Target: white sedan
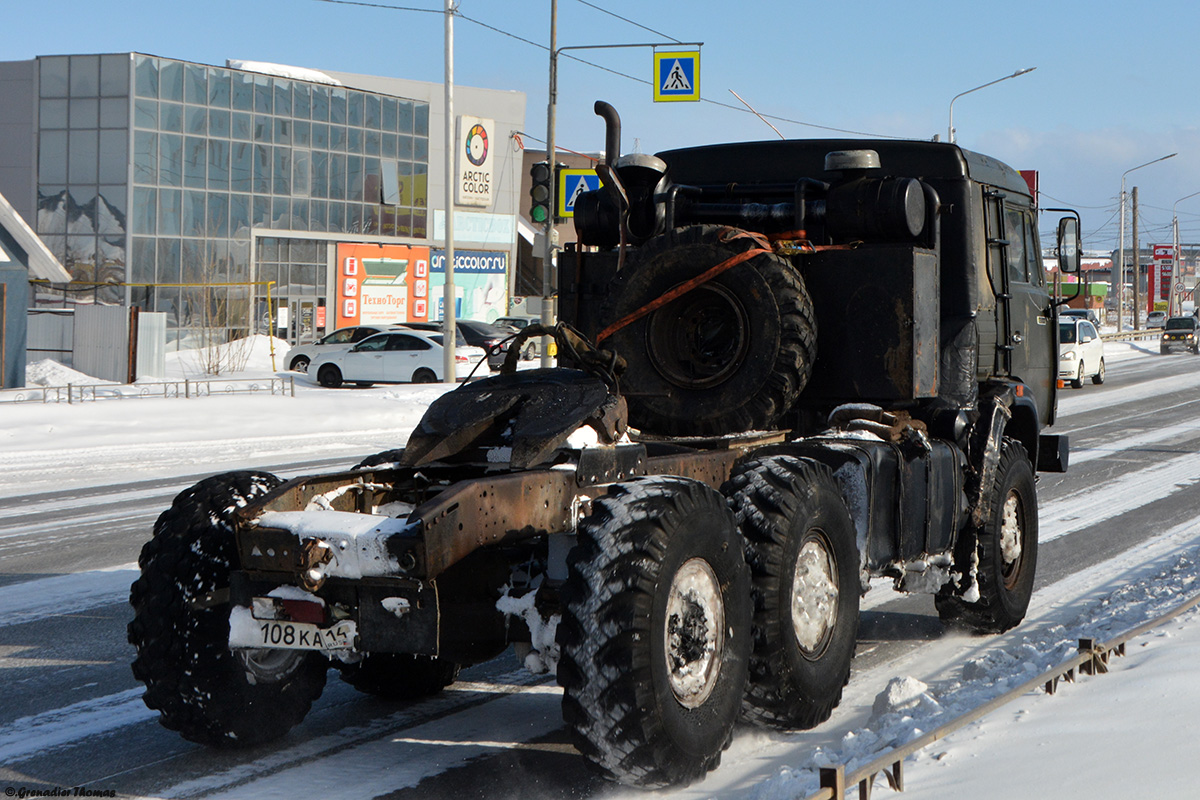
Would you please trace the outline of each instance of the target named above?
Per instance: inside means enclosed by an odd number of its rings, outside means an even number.
[[[286,369],[299,372],[307,372],[309,365],[318,356],[324,353],[348,350],[354,345],[368,337],[395,327],[395,325],[361,325],[341,328],[314,342],[293,347],[286,354],[283,361]]]
[[[393,330],[370,336],[348,350],[322,354],[312,360],[308,370],[323,387],[336,388],[347,382],[368,386],[375,383],[429,383],[443,380],[443,350],[441,334],[410,330]],[[455,376],[457,380],[466,379],[487,354],[481,348],[457,346],[456,351]]]
[[[1088,320],[1075,317],[1059,317],[1059,379],[1068,380],[1074,388],[1082,388],[1085,376],[1090,377],[1093,384],[1103,384],[1105,377],[1105,369],[1103,343],[1095,326]]]

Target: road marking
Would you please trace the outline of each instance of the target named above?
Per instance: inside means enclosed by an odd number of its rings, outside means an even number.
[[[143,688],[139,687],[115,694],[83,701],[66,706],[19,719],[0,727],[0,763],[12,763],[18,760],[95,736],[101,735],[157,716],[157,712],[146,707],[142,701]]]
[[[73,613],[105,605],[127,602],[130,585],[139,575],[137,563],[129,563],[114,567],[33,580],[0,587],[0,627],[24,623]]]

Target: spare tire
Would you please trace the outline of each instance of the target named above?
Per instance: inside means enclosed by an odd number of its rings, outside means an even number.
[[[618,352],[629,363],[620,384],[629,406],[630,424],[644,432],[663,435],[714,435],[780,427],[809,379],[816,356],[816,324],[811,300],[799,271],[785,258],[775,253],[762,253],[732,267],[613,333],[601,346]],[[679,285],[732,257],[761,245],[749,236],[730,238],[738,231],[724,226],[701,225],[679,228],[655,238],[631,253],[627,264],[613,281],[601,311],[601,327],[614,324]]]

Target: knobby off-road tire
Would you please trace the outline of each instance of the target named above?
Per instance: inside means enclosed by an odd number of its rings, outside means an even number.
[[[816,323],[811,300],[801,276],[788,260],[775,254],[762,254],[734,267],[611,335],[601,346],[617,351],[629,363],[622,379],[632,425],[647,432],[668,435],[711,435],[778,427],[808,381],[816,355]],[[722,227],[705,225],[675,229],[642,245],[614,281],[600,314],[603,326],[618,321],[682,283],[758,244],[749,238],[720,242]]]
[[[965,576],[962,582],[947,585],[934,600],[943,623],[982,634],[1003,632],[1017,625],[1024,618],[1032,595],[1038,548],[1038,521],[1036,489],[1033,470],[1024,447],[1015,439],[1005,437],[994,481],[988,500],[989,514],[981,528],[964,530],[956,550],[956,566]],[[961,594],[971,589],[973,573],[979,599],[968,602]]]
[[[654,787],[689,783],[719,765],[721,752],[729,744],[744,692],[750,628],[749,573],[744,562],[742,541],[723,496],[703,484],[679,478],[659,476],[613,485],[607,495],[594,501],[592,514],[579,523],[578,542],[568,556],[568,577],[562,591],[563,610],[557,636],[561,651],[557,678],[564,689],[563,714],[578,749],[601,774],[627,784]]]
[[[139,559],[141,575],[131,586],[130,602],[136,615],[128,627],[128,639],[138,652],[132,667],[134,676],[146,685],[145,705],[160,712],[160,723],[190,740],[207,745],[245,747],[276,739],[302,720],[324,688],[329,661],[323,656],[302,650],[232,651],[228,648],[230,603],[194,608],[193,602],[229,585],[229,573],[237,558],[232,523],[235,510],[279,485],[280,480],[269,473],[245,471],[211,477],[180,493],[156,521],[153,538],[144,546]]]
[[[397,463],[402,459],[405,449],[403,448],[391,449],[393,450],[382,451],[365,458],[352,468],[355,471],[367,469],[384,465],[389,465]]]
[[[415,655],[382,653],[366,655],[358,664],[337,664],[343,680],[361,692],[387,700],[417,700],[437,694],[456,680],[459,672],[459,665],[440,658]]]
[[[752,572],[754,609],[753,644],[744,712],[753,721],[785,728],[810,728],[826,720],[840,701],[856,646],[859,609],[859,558],[854,525],[829,469],[809,459],[781,456],[748,462],[736,471],[724,488],[746,541],[746,560]]]

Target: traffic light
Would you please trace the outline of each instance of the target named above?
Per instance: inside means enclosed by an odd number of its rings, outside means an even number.
[[[534,163],[530,169],[531,185],[529,192],[531,200],[530,211],[530,219],[536,223],[545,223],[551,212],[550,206],[551,186],[554,173],[547,161]]]

